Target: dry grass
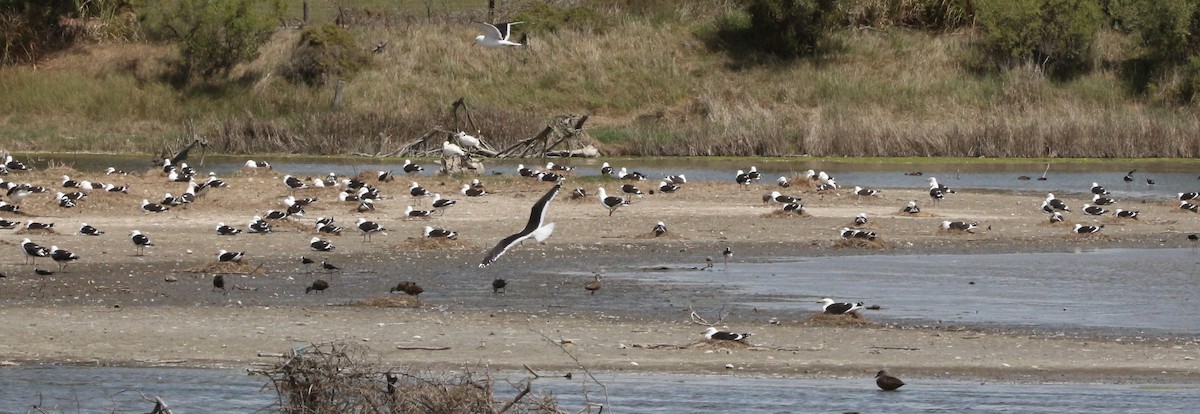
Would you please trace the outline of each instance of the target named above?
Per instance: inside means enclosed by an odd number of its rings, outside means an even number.
[[[886,241],[879,237],[874,240],[870,240],[858,238],[840,239],[833,244],[834,248],[867,249],[889,249],[894,247],[893,243]]]
[[[355,34],[364,48],[386,40],[388,51],[374,56],[372,66],[348,81],[342,110],[329,109],[332,87],[295,87],[273,75],[297,40],[295,31],[281,30],[255,61],[237,68],[227,84],[178,90],[163,80],[173,54],[169,47],[139,44],[87,45],[42,63],[37,71],[20,67],[0,68],[2,143],[15,150],[154,151],[180,137],[188,124],[219,153],[373,154],[399,147],[433,128],[468,129],[463,119],[454,119],[448,104],[465,96],[476,125],[493,146],[502,147],[538,133],[555,115],[590,113],[589,132],[606,155],[859,156],[1068,157],[1200,157],[1200,116],[1194,111],[1150,105],[1126,90],[1118,74],[1104,69],[1072,82],[1052,82],[1031,68],[1017,68],[1003,75],[979,76],[964,69],[963,60],[970,50],[971,31],[933,35],[894,27],[886,31],[849,31],[838,33],[847,50],[824,61],[754,66],[708,49],[698,34],[712,29],[716,16],[732,6],[723,1],[689,2],[673,14],[630,13],[620,4],[585,1],[613,23],[608,30],[560,28],[552,33],[532,26],[531,48],[498,52],[470,46],[476,30],[467,23],[483,18],[480,6],[466,3],[430,8],[411,2],[401,5],[364,0],[347,2]],[[1129,55],[1130,42],[1118,33],[1103,33],[1099,67],[1111,67]],[[512,16],[528,3],[502,2],[501,16]],[[861,2],[860,6],[883,7],[877,2]]]
[[[855,312],[849,314],[837,315],[818,313],[813,315],[806,320],[807,324],[830,326],[862,326],[875,325],[868,320],[859,312]]]
[[[255,264],[251,261],[245,259],[239,262],[218,262],[216,261],[184,269],[182,272],[191,273],[220,274],[228,274],[265,275],[268,271],[260,264]],[[216,252],[213,252],[214,257]]]

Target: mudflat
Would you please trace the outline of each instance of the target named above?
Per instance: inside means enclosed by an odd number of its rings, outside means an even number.
[[[1066,223],[1051,224],[1039,207],[1044,196],[963,189],[936,204],[921,189],[887,189],[879,196],[855,196],[848,190],[818,192],[804,184],[781,190],[772,184],[688,183],[679,192],[648,194],[654,183],[634,182],[645,194],[610,214],[593,195],[600,185],[616,196],[623,181],[567,181],[546,215],[557,227],[544,245],[528,240],[485,269],[477,265],[494,243],[525,226],[532,204],[554,184],[507,176],[483,177],[486,197],[468,197],[459,191],[469,177],[400,177],[387,183],[364,177],[384,195],[370,212],[356,212],[357,202],[339,202],[335,188],[289,190],[282,184],[285,171],[263,170],[224,177],[230,187],[205,190],[195,202],[160,213],[142,213],[141,200],[160,201],[166,191],[178,195],[187,187],[152,170],[139,176],[113,176],[52,169],[5,178],[45,185],[51,192],[27,196],[19,213],[0,213],[3,219],[55,223],[53,231],[0,230],[0,257],[6,258],[0,283],[0,359],[13,364],[61,363],[139,365],[242,366],[263,361],[259,353],[281,353],[301,344],[341,340],[365,343],[389,363],[450,368],[485,364],[498,369],[520,369],[524,363],[543,371],[571,371],[579,362],[594,370],[706,373],[732,369],[749,374],[811,376],[871,376],[881,367],[910,376],[941,376],[1023,381],[1195,381],[1200,370],[1200,347],[1195,338],[1161,338],[1095,334],[1061,334],[964,326],[911,326],[872,322],[878,314],[864,311],[863,318],[817,316],[819,304],[768,314],[733,303],[715,287],[708,289],[651,284],[608,277],[593,295],[583,285],[605,269],[638,269],[674,262],[702,271],[711,255],[717,269],[724,265],[721,251],[729,245],[736,253],[731,263],[768,259],[782,248],[795,255],[853,254],[860,251],[1025,252],[1088,246],[1185,247],[1200,219],[1173,200],[1137,200],[1138,220],[1070,213]],[[319,198],[301,215],[274,221],[271,234],[216,235],[218,221],[245,230],[252,216],[286,208],[280,201],[288,195]],[[127,194],[94,190],[74,208],[60,208],[53,198],[62,176],[131,186]],[[54,245],[82,256],[62,270],[48,257],[29,264],[20,243],[25,238],[46,247]],[[722,329],[754,334],[744,343],[701,342],[704,325],[694,323],[688,304],[707,304],[697,315]],[[430,209],[430,199],[409,196],[411,181],[458,203],[426,219],[406,217],[405,208]],[[838,233],[860,213],[868,214],[876,240],[842,240]],[[781,204],[763,201],[763,195],[776,190],[803,198],[804,214],[783,212]],[[360,216],[388,228],[366,240],[353,227]],[[315,232],[317,217],[333,217],[345,229],[340,236]],[[404,279],[420,283],[426,291],[416,298],[388,290]],[[980,222],[974,233],[939,230],[944,220]],[[459,232],[457,240],[431,240],[421,236],[426,226]],[[138,256],[128,234],[137,229],[155,243]],[[216,263],[218,250],[247,252],[243,264]],[[331,253],[310,250],[311,237],[325,238],[337,246]],[[1074,234],[1074,222],[1106,226],[1097,235]],[[82,222],[106,231],[101,237],[76,234]],[[1074,210],[1091,199],[1080,192],[1076,197],[1060,194]],[[494,293],[490,283],[498,277],[510,281],[505,293]],[[304,293],[317,278],[329,282],[327,291]],[[922,205],[919,215],[900,212],[911,199]],[[661,220],[668,233],[656,238],[651,230]],[[223,274],[225,292],[213,288],[215,274]],[[323,260],[341,269],[333,273],[318,268]],[[583,187],[590,196],[573,200],[574,188]],[[302,265],[300,256],[313,258],[317,267]],[[55,271],[51,276],[36,275],[34,268]]]

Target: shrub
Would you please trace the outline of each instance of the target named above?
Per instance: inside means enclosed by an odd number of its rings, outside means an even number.
[[[180,69],[183,79],[190,79],[196,76],[208,80],[226,75],[237,64],[252,60],[258,56],[258,49],[269,39],[284,8],[283,0],[176,0],[173,9],[168,11],[162,23],[164,31],[169,32],[178,43],[182,58]]]
[[[1098,3],[1093,0],[999,0],[978,3],[976,18],[981,34],[980,47],[983,51],[984,65],[996,69],[1004,69],[1033,61],[1049,74],[1060,76],[1071,76],[1087,70],[1092,56],[1094,39],[1101,26],[1103,16]]]
[[[300,38],[282,72],[287,79],[293,82],[316,85],[336,77],[347,78],[351,77],[369,64],[370,58],[366,50],[358,46],[355,38],[350,32],[332,24],[308,27],[302,33]]]
[[[833,0],[748,0],[744,9],[731,12],[717,19],[715,32],[705,40],[711,48],[719,49],[743,59],[762,53],[784,59],[819,56],[833,46],[829,34],[837,21],[837,2]]]
[[[590,33],[602,33],[614,23],[607,15],[587,6],[581,5],[562,6],[545,2],[539,2],[514,15],[512,20],[528,22],[528,31],[536,33],[551,33],[567,29]],[[514,40],[520,36],[513,35]]]
[[[933,31],[948,31],[969,25],[974,19],[973,1],[968,0],[855,0],[840,3],[851,27],[865,26],[878,27],[886,27],[895,25]]]
[[[1131,89],[1148,95],[1154,101],[1191,103],[1196,93],[1198,64],[1195,57],[1200,47],[1200,6],[1195,1],[1183,0],[1113,0],[1109,10],[1119,29],[1129,31],[1137,41],[1137,56],[1124,64],[1123,76],[1130,83]]]

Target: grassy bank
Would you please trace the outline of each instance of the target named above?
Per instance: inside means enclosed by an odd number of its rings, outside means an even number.
[[[605,153],[632,155],[732,155],[1039,157],[1194,157],[1200,155],[1200,119],[1195,108],[1158,106],[1134,95],[1113,70],[1100,69],[1075,81],[1052,81],[1031,67],[993,76],[973,73],[962,66],[972,41],[972,31],[936,35],[903,29],[843,31],[837,35],[844,50],[824,60],[746,64],[710,48],[703,39],[733,7],[724,1],[684,2],[674,13],[630,12],[617,1],[596,7],[610,27],[548,30],[531,20],[531,48],[515,50],[485,50],[471,45],[477,31],[468,23],[484,19],[484,9],[456,2],[431,9],[416,1],[396,6],[365,0],[347,2],[359,18],[350,29],[364,49],[386,40],[386,53],[373,55],[370,67],[347,81],[342,109],[331,109],[332,85],[309,87],[289,83],[277,74],[299,37],[296,29],[280,29],[255,62],[238,67],[225,83],[178,87],[169,82],[169,63],[177,52],[161,44],[86,44],[34,66],[0,68],[0,146],[17,151],[76,151],[153,152],[194,135],[210,140],[215,151],[329,154],[371,153],[407,142],[436,127],[455,128],[449,103],[465,96],[485,137],[500,146],[537,134],[556,115],[591,113],[588,133]],[[1103,33],[1098,68],[1110,67],[1130,53],[1127,39],[1116,33]],[[506,2],[496,20],[505,20],[522,11],[522,2]],[[312,21],[332,20],[333,9],[314,6]]]

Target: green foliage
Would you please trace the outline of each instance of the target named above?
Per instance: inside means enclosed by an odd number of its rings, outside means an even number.
[[[1153,101],[1168,103],[1182,102],[1187,103],[1193,102],[1196,94],[1199,64],[1195,60],[1200,48],[1200,4],[1193,0],[1112,0],[1110,7],[1110,13],[1120,29],[1128,30],[1137,42],[1137,56],[1124,64],[1126,70],[1123,75],[1131,89],[1144,95]]]
[[[63,30],[57,21],[62,17],[69,16],[74,10],[74,0],[52,0],[38,1],[16,0],[0,0],[0,65],[5,65],[35,61],[50,52],[66,47],[74,41],[70,31]]]
[[[307,27],[302,33],[300,38],[282,72],[289,81],[314,85],[320,84],[334,78],[351,78],[370,63],[370,56],[363,48],[359,47],[353,33],[331,24]]]
[[[711,48],[721,49],[730,54],[745,60],[761,52],[777,58],[788,59],[818,56],[832,48],[830,33],[837,21],[837,2],[833,0],[748,0],[743,10],[731,12],[718,18],[715,33],[706,39]]]
[[[271,36],[284,9],[283,0],[176,0],[173,9],[169,9],[164,16],[163,27],[178,44],[181,54],[180,74],[185,79],[196,77],[209,80],[226,75],[237,64],[252,60],[258,56],[258,50]]]
[[[1144,49],[1144,57],[1152,61],[1167,64],[1176,64],[1183,63],[1191,56],[1196,54],[1196,46],[1200,41],[1200,16],[1197,2],[1193,0],[1113,0],[1109,10],[1115,19],[1120,22],[1121,28],[1129,30],[1137,37],[1140,47]]]
[[[977,3],[976,17],[981,36],[980,45],[984,62],[976,62],[993,69],[1005,69],[1031,62],[1053,75],[1062,76],[1074,75],[1087,70],[1093,54],[1093,41],[1104,19],[1098,2],[1092,0],[996,0]]]

